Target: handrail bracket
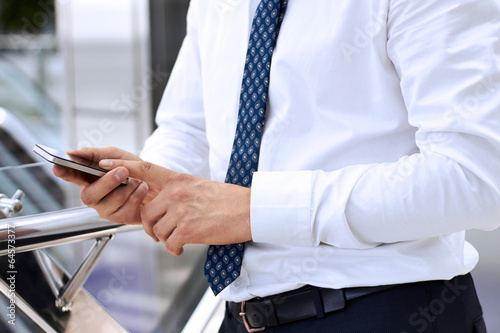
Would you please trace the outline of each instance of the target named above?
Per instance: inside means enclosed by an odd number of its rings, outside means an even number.
[[[104,249],[109,243],[114,236],[114,233],[106,236],[95,239],[95,243],[90,250],[77,270],[69,280],[63,281],[66,275],[52,265],[52,261],[46,257],[49,256],[41,249],[35,251],[37,260],[50,287],[56,297],[55,304],[57,308],[64,312],[70,311],[73,300],[91,272],[101,255]]]

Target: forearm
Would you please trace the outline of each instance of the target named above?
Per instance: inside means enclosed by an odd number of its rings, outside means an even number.
[[[255,173],[252,189],[252,230],[254,241],[305,246],[316,246],[323,243],[342,248],[369,248],[380,244],[429,238],[475,228],[485,229],[498,227],[500,223],[497,217],[500,212],[499,177],[495,175],[493,167],[478,174],[465,168],[460,163],[440,154],[418,154],[393,163],[353,166],[331,172],[311,171]],[[482,154],[482,164],[493,165],[498,164],[499,150],[494,154]]]

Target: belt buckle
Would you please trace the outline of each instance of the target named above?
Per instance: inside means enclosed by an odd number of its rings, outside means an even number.
[[[246,316],[246,303],[247,302],[243,301],[241,303],[241,311],[239,314],[242,318],[245,327],[249,333],[258,332],[264,331],[266,329],[265,327],[253,328],[250,325]]]

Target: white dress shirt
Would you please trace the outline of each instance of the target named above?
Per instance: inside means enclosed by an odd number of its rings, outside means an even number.
[[[258,171],[254,174],[251,192],[251,225],[253,240],[246,247],[240,277],[220,294],[224,299],[236,301],[283,292],[307,284],[332,288],[380,285],[449,278],[472,271],[478,260],[478,252],[463,238],[467,228],[490,229],[500,226],[500,6],[498,0],[336,0],[290,0],[272,59],[267,117],[263,134]],[[157,115],[158,128],[146,143],[142,157],[177,171],[224,181],[235,132],[241,82],[251,21],[259,0],[191,0],[188,18],[188,31]]]

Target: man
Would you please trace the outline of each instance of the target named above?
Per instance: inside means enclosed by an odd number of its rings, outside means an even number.
[[[69,153],[96,161],[110,173],[94,182],[55,166],[54,174],[80,185],[82,202],[96,209],[103,217],[121,223],[141,223],[154,240],[163,242],[170,253],[179,256],[187,243],[222,245],[210,248],[205,268],[211,287],[229,303],[220,332],[237,332],[265,328],[268,332],[477,332],[486,332],[470,273],[479,259],[476,250],[463,239],[465,229],[492,229],[499,226],[500,202],[500,67],[500,6],[496,0],[399,0],[367,1],[243,0],[221,1],[191,0],[188,18],[188,31],[157,116],[158,130],[148,139],[141,156],[146,162],[134,155],[114,148],[76,150]],[[256,173],[249,163],[259,161]],[[214,282],[221,272],[224,283]],[[252,121],[255,113],[266,119]],[[241,187],[231,180],[241,177]],[[119,186],[129,176],[129,185]]]

